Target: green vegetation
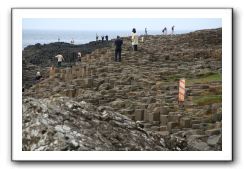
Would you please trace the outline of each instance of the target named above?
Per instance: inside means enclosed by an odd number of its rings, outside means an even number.
[[[221,74],[217,73],[212,74],[207,76],[204,76],[199,78],[191,79],[188,80],[187,84],[190,85],[197,83],[202,83],[200,84],[207,83],[217,81],[221,81],[222,79],[222,78]]]
[[[209,95],[207,96],[197,96],[192,98],[194,99],[192,99],[194,104],[201,106],[215,103],[221,103],[222,101],[222,95]]]
[[[187,78],[186,76],[185,80],[186,78],[186,85],[189,86],[187,85],[192,85],[196,83],[198,83],[202,84],[206,83],[206,84],[211,82],[220,81],[222,80],[222,75],[219,73],[210,73],[212,74],[208,74],[203,76],[193,78],[191,77],[192,78]],[[180,78],[184,78],[182,77],[181,76],[177,74],[178,75],[173,75],[168,77],[167,80],[165,80],[161,81],[165,83],[165,84],[169,84],[173,83],[178,82]]]

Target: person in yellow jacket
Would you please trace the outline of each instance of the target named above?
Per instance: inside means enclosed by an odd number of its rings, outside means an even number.
[[[133,28],[132,33],[132,42],[133,50],[136,51],[137,51],[138,43],[138,35],[136,34],[136,30],[137,29]]]

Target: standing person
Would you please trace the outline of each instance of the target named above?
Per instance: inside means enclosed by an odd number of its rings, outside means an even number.
[[[74,44],[74,39],[72,37],[71,44]]]
[[[164,34],[165,29],[162,30],[163,36]]]
[[[100,37],[102,38],[102,43],[104,40],[104,36]]]
[[[138,35],[136,34],[136,30],[137,29],[133,28],[132,33],[132,42],[133,50],[136,51],[137,51],[138,43]]]
[[[120,63],[121,61],[121,54],[123,42],[122,38],[121,40],[119,36],[117,36],[117,38],[114,43],[116,47],[115,48],[115,62],[119,61]]]
[[[108,35],[105,36],[106,41],[108,41]]]
[[[81,62],[81,52],[78,52],[78,57],[77,55],[78,59],[78,62]]]
[[[175,28],[174,24],[171,29],[172,29],[172,36],[174,33],[174,26]]]
[[[164,30],[166,36],[167,34],[167,28],[165,26]]]
[[[141,40],[142,44],[144,41],[144,37],[142,35]]]
[[[96,40],[97,42],[99,37],[97,33],[96,34]]]
[[[147,37],[147,28],[145,28],[145,34]]]
[[[36,80],[36,82],[40,80],[41,80],[42,77],[39,71],[36,73],[35,82]]]
[[[62,67],[61,66],[62,61],[64,61],[64,57],[60,54],[59,54],[54,57],[58,59],[58,67]]]

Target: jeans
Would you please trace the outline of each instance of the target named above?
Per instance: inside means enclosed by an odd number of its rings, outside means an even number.
[[[120,63],[121,59],[121,49],[116,49],[115,52],[115,61],[119,61]]]
[[[58,62],[58,67],[61,67],[61,62]]]

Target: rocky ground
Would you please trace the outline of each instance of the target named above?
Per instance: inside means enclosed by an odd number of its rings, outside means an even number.
[[[122,54],[122,62],[114,62],[114,48],[111,41],[83,55],[82,62],[78,63],[67,61],[62,68],[56,68],[54,73],[49,73],[47,67],[53,60],[47,57],[46,65],[31,62],[31,58],[37,55],[33,47],[29,47],[23,51],[24,64],[23,76],[30,79],[31,73],[27,74],[29,67],[41,67],[46,75],[44,80],[38,83],[23,81],[29,87],[23,94],[23,150],[168,150],[172,151],[191,150],[222,150],[222,68],[221,63],[222,33],[222,29],[211,29],[198,31],[182,35],[166,36],[161,35],[144,37],[144,42],[139,44],[138,51],[132,51],[131,44],[129,38],[124,38],[124,44]],[[178,105],[178,82],[180,78],[186,78],[186,94],[184,107]],[[75,44],[73,49],[68,49],[71,53],[80,50]],[[45,47],[39,45],[38,53]]]
[[[25,47],[22,53],[23,55],[22,63],[23,67],[23,73],[22,75],[23,83],[22,85],[26,88],[32,87],[33,83],[34,77],[37,71],[41,71],[44,77],[48,77],[48,67],[50,67],[57,64],[57,60],[55,57],[56,55],[61,54],[65,56],[64,68],[65,67],[69,67],[73,65],[77,60],[77,53],[80,52],[82,56],[89,54],[95,50],[98,49],[111,46],[113,42],[109,41],[104,41],[102,44],[100,40],[99,42],[91,42],[87,44],[78,45],[70,44],[71,43],[57,42],[43,45],[39,44],[32,45]]]

